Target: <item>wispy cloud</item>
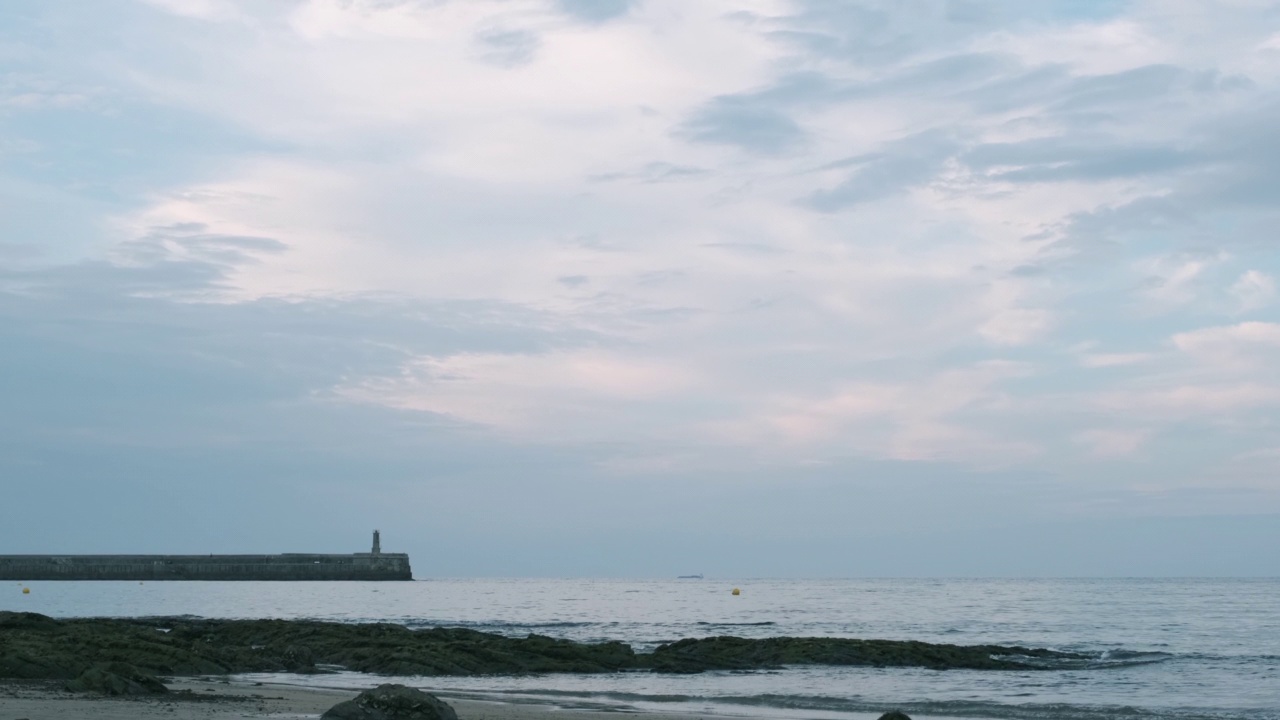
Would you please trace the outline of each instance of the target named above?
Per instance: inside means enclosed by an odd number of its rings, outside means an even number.
[[[106,437],[217,435],[249,444],[228,418],[256,414],[295,431],[269,437],[302,448],[333,440],[309,424],[312,414],[355,419],[405,443],[458,443],[448,471],[506,453],[555,465],[530,481],[604,468],[632,478],[715,468],[825,468],[834,477],[854,466],[891,474],[935,466],[980,488],[1054,476],[1078,507],[1143,488],[1185,487],[1215,474],[1248,487],[1250,509],[1280,502],[1231,459],[1273,450],[1280,397],[1276,332],[1280,174],[1280,63],[1272,9],[1256,2],[1213,5],[1180,0],[1084,3],[857,2],[750,0],[733,8],[672,0],[360,1],[151,0],[0,12],[0,44],[9,67],[0,79],[0,188],[10,200],[0,252],[0,309],[28,376],[56,357],[74,378],[111,359],[105,327],[119,330],[120,356],[180,379],[183,362],[244,393],[225,411],[217,393],[191,395],[192,421],[157,413],[113,435],[131,400],[87,379],[70,390],[86,410],[31,423],[0,410],[15,442],[64,432]],[[1196,437],[1197,464],[1168,461]],[[386,445],[361,434],[351,452]],[[139,389],[123,369],[113,382]]]

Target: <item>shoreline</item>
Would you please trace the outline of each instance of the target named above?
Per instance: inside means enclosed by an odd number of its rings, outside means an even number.
[[[165,683],[172,691],[167,695],[122,697],[95,696],[64,691],[58,681],[0,679],[0,720],[145,720],[151,718],[168,718],[172,720],[229,720],[233,718],[317,718],[335,704],[354,697],[361,691],[270,683],[254,683],[229,679],[175,678]],[[746,716],[681,714],[627,710],[608,710],[567,707],[547,703],[491,701],[452,697],[446,693],[437,695],[455,709],[461,720],[618,720],[618,715],[642,715],[649,720],[701,720],[706,717],[731,718]]]

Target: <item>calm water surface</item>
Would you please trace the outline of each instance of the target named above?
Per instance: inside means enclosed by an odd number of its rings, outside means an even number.
[[[1280,579],[732,580],[467,579],[390,583],[47,582],[30,584],[32,594],[0,593],[0,609],[34,611],[60,617],[182,615],[228,618],[311,618],[345,621],[388,621],[423,627],[466,627],[518,636],[532,632],[583,641],[622,640],[642,650],[679,638],[719,635],[762,637],[786,635],[908,639],[965,644],[1015,644],[1086,652],[1096,659],[1084,667],[1032,672],[933,671],[916,669],[812,668],[673,676],[640,673],[464,678],[403,678],[398,681],[447,694],[542,701],[562,705],[812,718],[859,718],[895,707],[923,717],[1099,719],[1104,718],[1280,718]],[[376,680],[353,672],[319,676],[258,676],[254,679],[365,688]]]

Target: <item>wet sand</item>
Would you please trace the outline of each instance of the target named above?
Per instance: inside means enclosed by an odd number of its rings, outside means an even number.
[[[152,718],[167,718],[171,720],[225,720],[244,718],[315,719],[336,703],[355,697],[357,691],[310,688],[284,685],[257,685],[216,680],[181,679],[166,683],[174,692],[166,696],[134,698],[110,698],[71,693],[61,690],[61,682],[0,680],[0,720],[144,720]],[[621,713],[559,708],[551,705],[486,702],[443,696],[462,720],[617,720]],[[644,718],[654,720],[693,720],[697,716],[646,713]]]

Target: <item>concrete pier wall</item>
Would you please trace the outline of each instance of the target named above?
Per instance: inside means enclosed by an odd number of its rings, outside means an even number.
[[[206,556],[176,555],[0,555],[0,580],[205,580],[236,581],[278,580],[282,581],[413,580],[408,554],[396,553],[349,554],[210,555]]]

